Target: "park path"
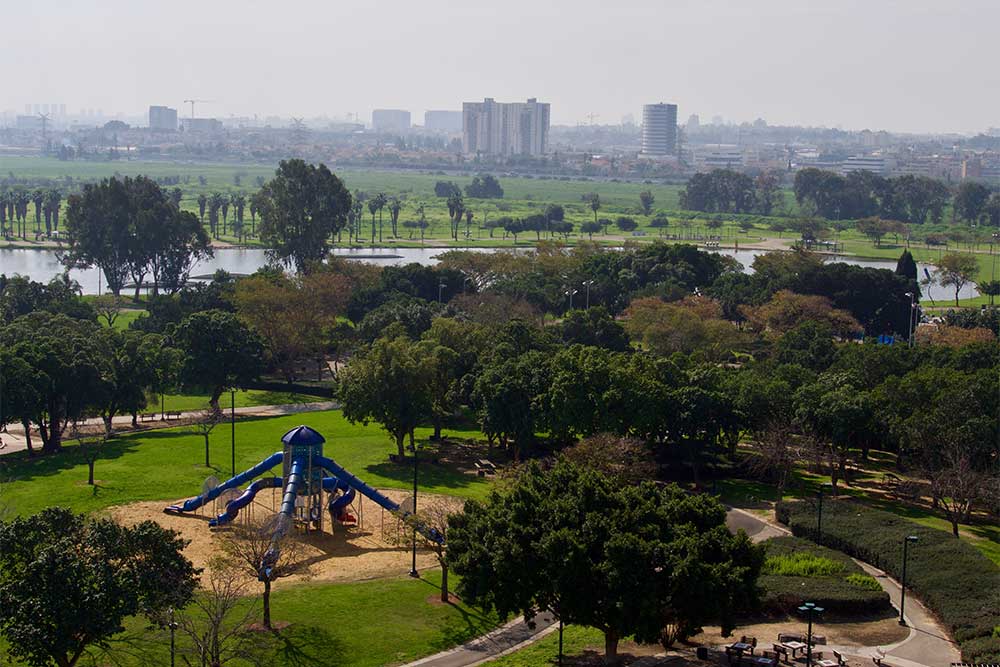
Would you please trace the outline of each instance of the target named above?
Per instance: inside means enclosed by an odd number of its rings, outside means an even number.
[[[905,639],[892,645],[864,647],[825,646],[820,649],[835,650],[854,656],[869,658],[880,652],[885,652],[885,664],[894,667],[945,667],[962,660],[958,648],[927,608],[911,593],[906,601],[905,619],[910,632]],[[777,536],[792,534],[787,528],[744,510],[733,508],[727,514],[727,524],[732,531],[742,527],[755,543]],[[858,559],[854,559],[863,570],[874,578],[889,595],[891,603],[898,612],[901,596],[901,585],[885,572]]]
[[[289,404],[250,406],[235,408],[235,415],[242,417],[269,417],[330,410],[340,408],[339,403],[332,401],[320,401]],[[23,429],[20,424],[9,424],[7,432],[0,434],[0,455],[25,450],[26,446]],[[148,430],[173,427],[183,425],[185,420],[198,419],[204,414],[204,410],[182,411],[179,417],[162,421],[158,411],[156,420],[140,422],[140,426]],[[124,425],[131,426],[131,415],[113,417],[112,425]],[[103,423],[99,417],[83,421],[83,425],[102,425]],[[35,447],[42,447],[40,438],[33,429],[32,440]],[[223,409],[225,416],[229,416],[230,410]]]

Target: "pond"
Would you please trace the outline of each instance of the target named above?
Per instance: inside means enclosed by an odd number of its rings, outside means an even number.
[[[9,275],[18,274],[39,282],[46,282],[63,273],[63,268],[55,250],[11,249],[0,249],[0,272]],[[431,265],[437,264],[436,256],[450,249],[447,248],[427,247],[417,248],[333,249],[337,256],[380,265],[394,265],[412,263]],[[251,274],[266,264],[265,251],[261,249],[221,248],[215,250],[214,258],[200,261],[190,274],[195,277],[209,276],[220,268],[234,274]],[[70,270],[70,276],[79,283],[85,294],[97,294],[102,281],[96,268]],[[725,254],[736,258],[748,273],[755,257],[768,251],[757,249],[718,249],[709,251]],[[827,261],[839,261],[854,265],[894,270],[896,262],[888,260],[867,260],[844,256],[830,256]],[[952,289],[934,285],[925,296],[935,300],[947,302],[955,297]],[[974,284],[963,287],[960,298],[972,298],[979,295]],[[924,268],[933,273],[934,265],[918,264],[920,275],[924,275]],[[477,252],[495,252],[496,248],[469,248]]]

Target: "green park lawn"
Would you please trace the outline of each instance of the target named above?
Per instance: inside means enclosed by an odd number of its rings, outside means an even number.
[[[189,428],[179,427],[122,436],[106,444],[95,468],[96,486],[87,485],[87,467],[79,449],[69,442],[61,455],[30,459],[21,451],[0,457],[0,477],[5,481],[0,491],[0,502],[10,514],[29,515],[51,505],[62,505],[84,513],[140,501],[172,501],[197,495],[206,477],[213,476],[223,480],[230,478],[230,426],[222,423],[210,436],[211,469],[204,466],[204,440]],[[281,449],[280,435],[299,424],[308,424],[327,437],[324,453],[376,488],[408,489],[412,482],[412,467],[389,462],[388,455],[396,449],[384,431],[374,425],[367,426],[349,424],[338,410],[236,422],[236,472],[250,468],[271,453]],[[481,499],[488,491],[487,481],[440,464],[425,463],[420,469],[420,488],[426,492]],[[455,437],[476,437],[476,432],[448,429]],[[418,445],[430,435],[430,429],[417,429]]]
[[[496,617],[459,603],[444,605],[428,601],[440,591],[440,572],[424,572],[419,580],[404,577],[340,584],[309,583],[276,590],[271,597],[274,624],[288,624],[275,636],[265,636],[270,646],[264,663],[276,667],[310,666],[321,667],[375,667],[406,662],[443,650],[489,631],[497,625]],[[126,622],[126,631],[110,643],[118,666],[169,665],[169,639],[165,632],[150,630],[144,619],[134,618]],[[178,656],[188,657],[189,663],[178,657],[177,664],[199,664],[185,636],[178,634],[177,644]],[[248,597],[245,603],[259,606],[257,597]],[[95,664],[107,664],[95,653]],[[0,639],[0,656],[6,647]],[[250,663],[235,662],[230,664],[244,666]]]
[[[557,664],[558,648],[558,633],[557,631],[526,647],[486,663],[491,667],[539,667]],[[603,655],[603,634],[595,628],[571,625],[564,628],[563,647],[564,657],[578,657],[586,653]]]

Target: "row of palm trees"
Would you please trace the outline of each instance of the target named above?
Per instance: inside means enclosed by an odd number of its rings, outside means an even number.
[[[247,236],[252,237],[256,235],[256,216],[259,210],[258,194],[248,196],[242,192],[238,192],[227,195],[216,191],[210,195],[200,194],[197,198],[200,221],[204,224],[207,212],[211,234],[216,240],[230,231],[229,214],[231,209],[233,213],[231,229],[241,243]],[[250,230],[248,234],[245,223],[245,211],[250,212],[251,220]]]
[[[24,189],[0,191],[0,235],[7,239],[15,236],[27,240],[30,223],[29,206],[34,204],[34,233],[36,238],[43,233],[47,236],[58,230],[62,195],[58,189],[38,189],[31,191]]]

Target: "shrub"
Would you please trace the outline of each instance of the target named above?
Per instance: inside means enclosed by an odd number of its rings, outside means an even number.
[[[908,585],[949,629],[960,646],[965,662],[988,662],[1000,659],[1000,638],[992,636],[994,628],[1000,625],[1000,607],[996,604],[1000,583],[1000,568],[973,547],[943,531],[923,526],[885,511],[877,510],[847,499],[828,501],[824,506],[822,535],[816,533],[816,510],[811,503],[800,501],[780,504],[777,513],[779,520],[789,525],[795,535],[809,538],[879,567],[898,579],[901,575],[903,539],[914,534],[919,540],[909,551]]]
[[[891,607],[888,594],[849,557],[841,553],[797,537],[781,537],[766,541],[767,556],[759,583],[762,589],[762,609],[772,613],[789,613],[806,601],[813,602],[832,613],[855,616],[869,616],[888,611]],[[870,579],[875,589],[857,585],[854,580]]]
[[[834,576],[842,574],[845,569],[843,564],[805,552],[797,552],[790,555],[770,556],[766,560],[762,573],[768,575],[805,577]]]
[[[883,589],[875,578],[866,574],[859,574],[855,573],[847,576],[845,580],[849,583],[860,588],[868,590],[882,591]]]

